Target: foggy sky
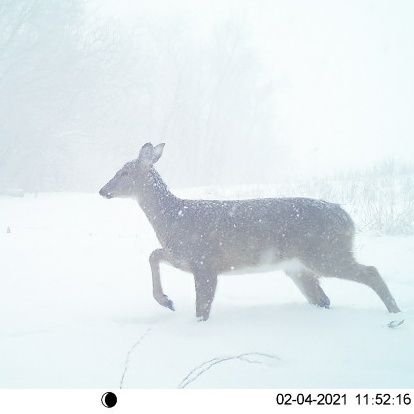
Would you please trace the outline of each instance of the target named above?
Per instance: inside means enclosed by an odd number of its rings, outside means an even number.
[[[62,45],[59,54],[64,57],[50,76],[60,82],[46,82],[40,97],[30,70],[31,59],[24,78],[29,83],[12,113],[20,116],[18,121],[2,115],[0,141],[12,148],[0,165],[0,183],[4,186],[37,187],[47,189],[93,189],[108,178],[124,162],[137,155],[139,147],[146,141],[167,143],[160,169],[170,184],[177,186],[258,183],[266,183],[297,174],[323,174],[354,167],[362,168],[385,158],[409,160],[413,151],[414,87],[414,4],[410,1],[174,1],[141,2],[107,0],[87,2],[82,11],[82,36],[90,40],[95,29],[99,32],[98,39],[81,59],[76,55],[77,45]],[[66,107],[56,113],[35,103],[47,101],[58,92],[75,103],[69,116]],[[61,73],[75,58],[82,62],[81,76],[62,82]],[[47,16],[48,6],[52,11],[57,2],[43,0],[44,23],[51,26],[51,36],[60,30]],[[6,110],[15,87],[3,91],[0,103]],[[28,96],[33,103],[31,107],[40,112],[35,118],[24,106]],[[26,179],[30,175],[46,171],[46,163],[48,169],[37,182]],[[20,167],[33,162],[35,156],[39,161],[24,174]],[[43,42],[37,42],[32,53],[41,55]],[[8,85],[21,85],[21,78],[10,78]],[[16,130],[16,145],[9,137]],[[49,47],[50,39],[45,34],[44,44]],[[15,65],[24,65],[26,59],[22,59]],[[71,25],[80,18],[76,14]],[[56,183],[49,178],[56,174]]]
[[[174,2],[174,8],[168,1],[157,1],[134,6],[134,1],[106,1],[106,12],[117,17],[125,24],[134,24],[135,19],[143,13],[155,15],[185,16],[193,21],[192,29],[194,37],[207,36],[216,23],[230,17],[242,22],[249,32],[251,44],[255,47],[262,64],[262,70],[275,86],[275,139],[282,139],[290,144],[294,157],[305,170],[316,167],[323,170],[355,164],[362,166],[375,160],[386,158],[401,158],[410,160],[409,150],[414,148],[414,25],[414,4],[410,1],[311,1],[211,1],[207,2],[187,1]]]

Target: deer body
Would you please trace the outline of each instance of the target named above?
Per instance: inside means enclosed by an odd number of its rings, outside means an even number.
[[[270,271],[281,267],[292,279],[310,303],[323,307],[329,307],[330,302],[319,283],[319,276],[337,277],[355,281],[368,285],[378,294],[390,312],[398,312],[399,308],[375,267],[360,265],[355,261],[352,251],[354,228],[353,220],[339,205],[308,198],[271,198],[244,200],[190,200],[178,198],[172,194],[153,166],[162,154],[163,144],[155,147],[148,143],[142,148],[137,161],[127,164],[101,189],[100,194],[108,198],[117,197],[135,197],[151,224],[161,245],[160,249],[154,250],[149,259],[152,272],[154,298],[162,305],[174,310],[173,303],[163,292],[160,277],[160,262],[166,262],[179,269],[193,273],[196,292],[196,316],[203,320],[208,319],[217,284],[217,275],[222,274]]]

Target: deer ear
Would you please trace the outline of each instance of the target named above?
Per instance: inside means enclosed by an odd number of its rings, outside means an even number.
[[[153,148],[153,156],[152,163],[156,163],[160,158],[162,155],[165,144],[166,143],[163,143],[159,144]]]
[[[144,165],[150,166],[153,164],[154,152],[154,148],[152,144],[148,142],[149,143],[144,144],[141,149],[138,156],[138,161]]]

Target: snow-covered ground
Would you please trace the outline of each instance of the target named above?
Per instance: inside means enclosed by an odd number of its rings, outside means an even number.
[[[363,285],[325,278],[322,282],[332,304],[330,311],[308,305],[294,284],[281,272],[220,277],[211,318],[205,323],[196,322],[194,305],[195,297],[192,276],[167,266],[161,268],[165,291],[175,303],[175,313],[161,307],[153,300],[148,255],[158,244],[151,227],[135,202],[127,200],[105,200],[96,195],[62,193],[16,198],[0,197],[0,387],[92,387],[97,388],[138,387],[153,388],[200,387],[414,387],[414,237],[377,237],[359,234],[356,241],[357,256],[363,263],[377,266],[404,312],[400,315],[390,315],[375,294]],[[405,319],[405,323],[394,330],[387,327],[388,321]],[[228,359],[215,364],[219,358]]]

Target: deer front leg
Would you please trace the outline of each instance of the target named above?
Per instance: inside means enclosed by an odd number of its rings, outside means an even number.
[[[161,283],[160,274],[160,261],[166,260],[165,258],[164,249],[155,249],[151,254],[149,258],[152,273],[153,295],[154,299],[161,305],[175,311],[173,303],[168,297],[168,296],[164,294]]]
[[[201,321],[206,321],[209,317],[210,312],[216,289],[217,283],[217,275],[210,271],[204,270],[198,270],[193,272],[195,281],[196,299],[196,317]]]

